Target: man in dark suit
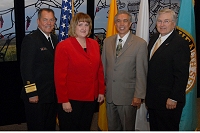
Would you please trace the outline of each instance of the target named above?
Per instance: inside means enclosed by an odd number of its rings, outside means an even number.
[[[132,23],[132,16],[126,11],[121,10],[116,14],[115,18],[115,24],[118,34],[112,36],[105,39],[102,52],[102,60],[104,68],[106,84],[106,102],[108,122],[108,130],[135,130],[135,123],[137,108],[141,105],[141,100],[145,98],[146,90],[146,86],[147,66],[148,62],[147,57],[148,52],[147,49],[147,43],[143,39],[136,36],[131,33],[129,29]],[[120,51],[119,45],[121,45],[122,49]]]
[[[184,106],[185,102],[185,92],[189,75],[190,52],[189,45],[175,30],[176,22],[176,15],[174,11],[170,9],[163,9],[158,12],[156,24],[158,33],[151,37],[148,47],[149,55],[148,71],[147,80],[147,89],[145,101],[149,111],[150,129],[152,131],[179,131],[179,126],[182,110]]]
[[[26,36],[23,40],[21,48],[21,74],[24,86],[22,90],[21,97],[24,99],[26,117],[28,130],[55,130],[56,120],[56,100],[54,80],[54,51],[55,47],[58,42],[57,37],[51,33],[53,29],[55,24],[55,20],[54,11],[48,8],[44,8],[39,10],[37,24],[38,22],[38,29],[32,33]],[[50,41],[47,39],[50,38]]]

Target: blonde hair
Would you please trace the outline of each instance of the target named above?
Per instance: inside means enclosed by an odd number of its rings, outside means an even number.
[[[78,22],[87,22],[89,25],[89,31],[87,37],[89,37],[91,33],[92,25],[92,21],[90,16],[89,15],[82,12],[78,12],[80,13],[76,13],[74,17],[71,19],[70,23],[69,32],[68,30],[68,35],[72,37],[77,37],[76,32],[75,34],[75,29],[78,24]]]

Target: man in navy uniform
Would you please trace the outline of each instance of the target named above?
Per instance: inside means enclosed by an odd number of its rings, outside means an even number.
[[[56,124],[56,104],[57,102],[55,93],[54,76],[54,51],[55,47],[58,42],[57,37],[51,33],[53,29],[55,24],[55,20],[54,11],[48,8],[39,9],[37,22],[39,27],[32,33],[26,36],[23,40],[21,48],[21,74],[23,81],[24,86],[22,90],[21,96],[24,101],[26,117],[28,130],[50,131],[55,130]]]

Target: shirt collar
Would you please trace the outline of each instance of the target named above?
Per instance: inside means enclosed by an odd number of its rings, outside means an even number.
[[[117,42],[120,38],[121,39],[124,41],[122,42],[126,42],[127,39],[130,33],[130,31],[122,38],[120,37],[118,33],[117,38]]]
[[[171,35],[174,30],[172,30],[172,31],[164,36],[161,36],[161,33],[159,36],[161,39],[161,43],[162,43]]]
[[[48,37],[38,26],[38,28],[44,35],[47,39],[48,40],[49,36],[51,39],[50,33]]]

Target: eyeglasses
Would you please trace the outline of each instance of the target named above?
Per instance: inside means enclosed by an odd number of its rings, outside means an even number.
[[[162,20],[157,20],[158,25],[159,24],[163,24],[161,23],[165,24],[168,24],[174,20],[171,21],[169,20],[160,21]]]

